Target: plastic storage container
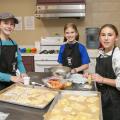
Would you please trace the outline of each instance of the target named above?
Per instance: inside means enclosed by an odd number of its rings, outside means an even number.
[[[99,47],[99,43],[100,45],[99,41],[99,37],[98,39],[99,35],[99,28],[86,28],[86,44],[87,48],[94,49],[100,48]]]

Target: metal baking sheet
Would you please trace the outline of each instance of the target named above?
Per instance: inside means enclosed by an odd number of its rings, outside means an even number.
[[[44,120],[50,120],[46,118],[47,113],[49,116],[50,113],[58,102],[59,102],[60,99],[64,98],[64,95],[68,95],[77,96],[81,95],[82,96],[87,96],[85,97],[89,96],[88,97],[98,96],[99,98],[100,113],[99,120],[103,120],[102,113],[101,99],[101,95],[100,92],[94,91],[76,91],[64,90],[66,91],[61,91],[61,93],[56,96],[51,105],[49,109],[48,108],[48,112],[44,115]]]
[[[31,107],[43,109],[44,108],[53,100],[58,93],[58,91],[51,90],[43,87],[35,86],[34,88],[31,86],[25,86],[22,84],[14,84],[9,87],[0,91],[0,101],[7,102],[9,103],[21,105]],[[16,89],[18,89],[19,88],[18,92]]]
[[[71,86],[63,88],[62,90],[76,90],[74,91],[78,90],[85,91],[90,91],[97,90],[96,83],[92,81],[91,84],[88,84],[87,82],[83,84],[79,83],[72,83]],[[51,88],[49,84],[48,81],[51,79],[60,79],[55,77],[55,78],[52,77],[54,76],[51,77],[43,78],[42,81],[46,87],[50,88],[50,89],[54,89],[52,88]],[[69,81],[69,79],[61,79],[61,82],[66,83],[64,82]]]
[[[73,83],[72,86],[73,87],[69,89],[70,91],[70,89],[74,90],[87,91],[96,91],[97,90],[96,85],[96,84],[97,83],[93,82],[90,84],[87,83],[83,84]]]

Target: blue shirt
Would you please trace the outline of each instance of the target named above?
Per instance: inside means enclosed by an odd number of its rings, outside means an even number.
[[[85,64],[89,64],[90,62],[90,58],[89,57],[86,49],[85,46],[80,43],[79,44],[79,48],[81,56],[81,59],[82,65]],[[65,44],[64,44],[60,46],[60,49],[58,57],[58,61],[61,65],[63,63],[62,58],[63,53],[65,48]]]
[[[26,73],[26,71],[22,61],[22,59],[19,49],[17,51],[17,59],[18,69],[20,72],[21,73]],[[0,80],[4,81],[8,81],[9,83],[11,76],[11,74],[4,73],[0,72]],[[2,43],[2,45],[9,45],[7,46],[12,45],[14,44],[9,40],[3,40]],[[16,45],[17,45],[15,41],[13,41],[15,46]]]

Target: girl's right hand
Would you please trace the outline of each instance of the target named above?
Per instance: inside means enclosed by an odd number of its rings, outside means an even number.
[[[23,82],[23,79],[21,77],[17,76],[11,76],[11,81],[16,82],[14,83],[18,83]]]

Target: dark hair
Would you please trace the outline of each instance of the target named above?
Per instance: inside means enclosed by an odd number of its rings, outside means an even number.
[[[111,28],[115,33],[117,37],[119,34],[117,29],[116,26],[115,26],[112,24],[107,24],[103,25],[100,29],[99,34],[99,36],[103,28],[104,29],[106,27],[107,27]]]
[[[66,25],[65,23],[64,30],[64,34],[66,30],[66,29],[70,27],[72,27],[75,31],[77,34],[75,38],[78,42],[79,38],[79,35],[78,30],[75,24],[73,23],[67,23]],[[65,36],[64,38],[64,42],[68,41],[67,40]]]

